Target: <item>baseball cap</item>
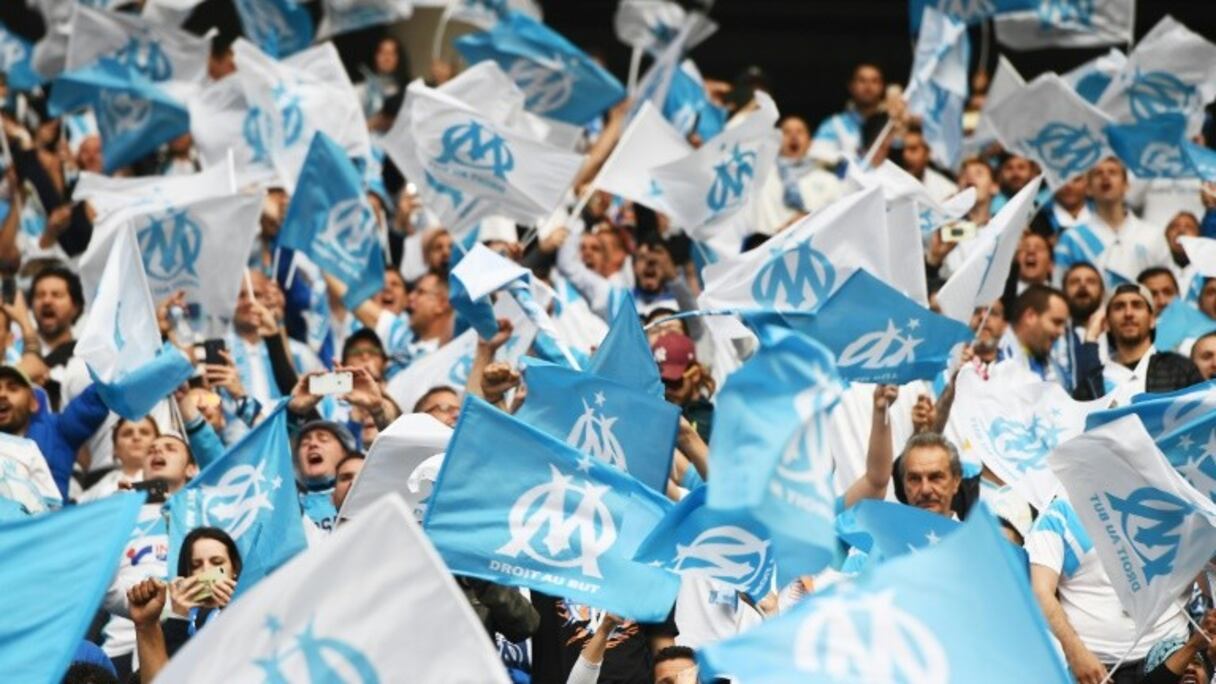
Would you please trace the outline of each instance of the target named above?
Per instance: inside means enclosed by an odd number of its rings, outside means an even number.
[[[1152,295],[1148,288],[1141,284],[1133,283],[1124,283],[1115,287],[1107,301],[1106,307],[1108,309],[1116,296],[1126,293],[1132,293],[1137,294],[1144,299],[1148,307],[1149,311],[1155,313]]]
[[[16,380],[28,388],[32,388],[33,384],[27,374],[19,368],[14,365],[0,365],[0,378],[5,377],[11,378]]]
[[[336,438],[347,453],[358,453],[357,443],[353,435],[345,425],[334,421],[324,420],[314,420],[306,423],[301,427],[296,439],[296,447],[298,448],[299,441],[308,433],[315,430],[327,430]]]
[[[358,342],[363,341],[372,343],[380,352],[381,356],[386,356],[383,344],[380,338],[376,332],[369,328],[362,328],[350,334],[343,343],[341,358],[345,361],[351,348]]]
[[[661,378],[665,381],[673,381],[680,380],[690,364],[695,361],[695,347],[693,341],[686,335],[676,332],[669,332],[657,338],[652,346],[653,356],[659,367]]]

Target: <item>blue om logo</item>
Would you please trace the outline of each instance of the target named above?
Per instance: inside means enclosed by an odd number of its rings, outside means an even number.
[[[1095,0],[1040,0],[1038,8],[1038,15],[1041,27],[1045,29],[1057,28],[1065,26],[1090,29],[1093,25],[1093,18],[1095,10]]]
[[[1187,84],[1172,74],[1163,71],[1143,72],[1137,71],[1127,92],[1129,108],[1136,121],[1145,121],[1166,113],[1185,113],[1193,108],[1197,102],[1197,93],[1195,87]]]
[[[1141,487],[1132,492],[1125,500],[1109,494],[1105,495],[1111,506],[1120,516],[1120,524],[1124,537],[1143,564],[1142,570],[1147,584],[1155,577],[1169,575],[1178,552],[1181,538],[1177,531],[1194,508],[1189,503],[1174,495],[1152,487]]]
[[[1145,178],[1161,177],[1166,178],[1175,178],[1185,176],[1188,170],[1188,163],[1184,160],[1181,149],[1172,144],[1159,142],[1151,142],[1142,149],[1138,160],[1133,170],[1136,175]]]
[[[452,384],[458,387],[462,387],[466,385],[473,361],[472,354],[466,353],[453,365],[449,373],[449,379]]]
[[[996,450],[1014,461],[1018,472],[1042,469],[1045,465],[1045,458],[1059,443],[1061,429],[1041,419],[1037,414],[1027,423],[1001,417],[996,418],[989,427],[988,434]]]
[[[516,59],[507,71],[507,76],[525,93],[525,105],[528,110],[540,114],[550,113],[565,106],[570,100],[574,90],[574,76],[563,64],[559,56],[555,55],[552,59],[542,60],[523,58]]]
[[[169,214],[152,218],[146,226],[138,231],[137,236],[144,262],[144,266],[148,276],[160,280],[168,280],[184,273],[197,277],[196,264],[201,252],[202,240],[202,231],[186,212],[177,211]]]
[[[428,172],[424,172],[425,180],[426,184],[441,196],[447,196],[454,208],[459,208],[464,200],[463,193],[458,189],[450,185],[441,182]]]
[[[253,153],[252,162],[269,162],[269,154],[262,133],[262,109],[252,105],[247,111],[242,126],[242,135],[246,144],[250,147]]]
[[[111,138],[126,134],[137,133],[148,123],[151,115],[151,102],[123,91],[103,90],[100,95],[100,106],[97,119],[103,138]]]
[[[741,204],[748,187],[755,174],[754,166],[757,160],[757,153],[753,150],[742,151],[736,143],[728,157],[714,166],[714,180],[710,187],[706,199],[707,204],[714,214],[733,208]]]
[[[375,240],[375,220],[371,209],[361,196],[355,196],[339,202],[330,210],[324,229],[316,236],[317,246],[331,252],[336,252],[335,256],[354,270],[361,269],[368,262]]]
[[[439,156],[435,159],[436,163],[444,163],[453,162],[459,165],[474,169],[490,171],[494,176],[502,180],[506,180],[507,174],[514,169],[514,159],[510,148],[501,136],[473,119],[467,123],[451,126],[443,131],[441,138],[442,150]]]
[[[300,141],[303,131],[303,116],[298,95],[288,90],[285,84],[280,82],[272,90],[275,104],[280,113],[283,139],[283,145],[288,147]]]
[[[124,47],[117,52],[118,61],[134,69],[156,83],[169,80],[173,77],[172,64],[158,41],[150,40],[145,43],[132,36]]]
[[[831,293],[836,277],[835,269],[824,254],[814,249],[808,240],[787,252],[777,251],[760,270],[752,284],[752,296],[761,306],[799,309],[807,301],[813,305],[822,301]]]
[[[1098,71],[1094,71],[1087,74],[1078,81],[1075,87],[1076,92],[1084,99],[1092,104],[1096,104],[1112,80],[1111,77]]]
[[[255,659],[252,663],[261,670],[264,676],[263,684],[284,684],[301,681],[297,676],[302,662],[310,683],[344,682],[351,684],[378,684],[380,680],[376,669],[367,655],[348,642],[330,636],[318,636],[314,625],[310,623],[292,637],[292,644],[284,648],[274,647],[273,652],[267,657]],[[282,629],[282,624],[273,616],[267,616],[266,627],[275,637]]]
[[[1101,157],[1103,146],[1101,140],[1084,124],[1075,126],[1055,121],[1043,127],[1034,138],[1023,141],[1023,145],[1034,149],[1045,165],[1051,168],[1061,179],[1069,179],[1093,166]]]

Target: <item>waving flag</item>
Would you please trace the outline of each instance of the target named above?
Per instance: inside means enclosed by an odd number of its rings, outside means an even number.
[[[334,35],[405,20],[412,16],[413,4],[412,0],[323,0],[324,11],[317,33],[317,40],[322,41]]]
[[[1216,503],[1187,483],[1163,456],[1140,421],[1126,415],[1061,445],[1049,458],[1049,464],[1061,480],[1121,602],[1141,630],[1153,624],[1191,582],[1216,550]]]
[[[535,0],[438,0],[442,4],[446,4],[453,20],[457,20],[485,30],[489,29],[506,18],[511,11],[517,11],[537,20],[542,20],[541,9]]]
[[[968,70],[970,50],[965,24],[926,6],[918,37],[907,95],[908,112],[921,117],[925,140],[929,144],[934,162],[948,169],[956,168],[961,157],[963,132],[962,119],[963,108],[968,92]]]
[[[962,346],[972,339],[973,333],[966,325],[934,313],[896,291],[864,270],[857,270],[811,315],[791,315],[787,321],[800,331],[824,345],[834,353],[837,369],[841,376],[852,381],[892,384],[902,384],[918,379],[932,380],[943,371]]]
[[[675,506],[643,542],[634,558],[637,562],[660,565],[666,569],[683,576],[708,578],[739,592],[746,593],[756,602],[773,590],[775,559],[766,527],[742,511],[716,511],[705,506],[707,489],[703,486],[690,493]]]
[[[991,111],[991,120],[1001,141],[1009,150],[1040,163],[1049,186],[1056,188],[1077,175],[1085,172],[1111,153],[1105,141],[1104,129],[1112,119],[1083,99],[1056,74],[1044,74],[1013,96],[1008,97]]]
[[[1021,237],[1036,210],[1034,202],[1042,183],[1041,175],[1025,185],[1012,199],[1007,202],[983,230],[977,239],[980,243],[939,291],[938,302],[944,314],[960,322],[969,322],[976,307],[988,306],[1003,293]]]
[[[212,41],[178,29],[157,25],[143,18],[126,13],[104,11],[81,5],[74,14],[65,67],[70,70],[85,67],[100,57],[110,57],[149,80],[162,85],[166,92],[182,100],[207,77],[207,66]]]
[[[81,107],[91,107],[101,134],[104,168],[107,173],[133,162],[154,151],[161,145],[189,132],[189,115],[186,108],[132,68],[109,58],[103,58],[91,66],[61,75],[53,82],[47,109],[53,117]]]
[[[287,431],[285,401],[219,459],[206,467],[164,505],[169,510],[170,548],[169,567],[176,567],[182,540],[189,531],[202,526],[219,527],[229,534],[237,544],[244,562],[240,590],[245,591],[306,547],[301,509],[296,489],[292,454]]]
[[[400,494],[416,519],[420,523],[430,496],[429,484],[424,490],[418,481],[423,465],[437,458],[441,460],[452,435],[452,429],[432,416],[422,413],[407,413],[400,416],[381,432],[368,450],[364,465],[349,491],[338,514],[339,525],[366,515],[378,499],[390,494]]]
[[[372,504],[361,518],[337,530],[325,543],[304,553],[225,609],[216,621],[219,626],[200,631],[173,658],[157,678],[167,682],[208,681],[390,681],[405,672],[418,681],[446,680],[506,684],[510,681],[484,629],[453,578],[400,499],[392,494]],[[333,590],[357,576],[359,591],[350,594]],[[399,637],[411,634],[405,643]]]
[[[632,558],[643,539],[671,507],[667,500],[624,473],[533,428],[477,398],[468,397],[433,490],[424,527],[452,572],[556,595],[643,622],[661,621],[669,613],[678,590],[678,580],[665,570],[633,562]],[[485,444],[493,443],[501,458],[485,459]]]
[[[834,559],[837,550],[833,522],[838,504],[832,478],[832,460],[826,449],[827,414],[844,392],[828,350],[813,340],[791,330],[765,321],[755,322],[761,348],[727,379],[717,396],[714,428],[710,444],[710,480],[707,502],[711,509],[724,511],[745,510],[769,528],[776,545],[779,569],[784,577],[820,571]]]
[[[388,393],[403,410],[410,411],[424,393],[433,387],[444,386],[452,387],[462,394],[466,385],[478,339],[476,330],[470,329],[449,341],[437,350],[411,362],[408,366],[390,379],[387,386]]]
[[[1175,350],[1188,340],[1193,340],[1216,329],[1216,320],[1201,311],[1193,304],[1181,298],[1177,298],[1158,314],[1156,321],[1154,344],[1159,350]]]
[[[1208,497],[1211,501],[1216,502],[1216,412],[1209,412],[1155,438],[1155,443],[1175,470],[1197,490]]]
[[[1209,278],[1216,277],[1216,239],[1203,237],[1180,236],[1178,240],[1190,260],[1196,267],[1198,275]]]
[[[683,158],[652,168],[651,175],[675,221],[689,230],[693,238],[706,240],[722,230],[730,220],[747,214],[746,210],[774,164],[780,143],[780,134],[774,129],[778,116],[777,109],[771,98],[758,91],[756,97],[761,106],[740,123]]]
[[[335,47],[329,42],[315,46],[280,62],[271,58],[246,41],[238,40],[233,47],[238,68],[236,76],[252,113],[242,129],[247,143],[257,157],[271,160],[289,192],[293,192],[314,135],[318,130],[326,133],[354,159],[366,159],[371,155],[370,139],[361,106]]]
[[[527,399],[515,415],[518,419],[582,452],[621,469],[657,492],[665,492],[680,415],[679,409],[661,398],[592,374],[529,359],[525,373],[528,391]]]
[[[664,193],[652,173],[653,169],[686,157],[692,152],[692,148],[681,134],[668,123],[660,112],[649,102],[644,102],[623,133],[593,182],[597,188],[664,213],[669,213]]]
[[[663,107],[663,115],[680,134],[687,136],[696,133],[702,141],[707,141],[715,137],[725,129],[728,113],[710,100],[703,80],[693,61],[686,59],[674,73]]]
[[[1208,147],[1184,141],[1182,147],[1187,160],[1202,180],[1208,182],[1216,182],[1216,151]]]
[[[236,180],[231,167],[226,164],[211,167],[199,173],[170,176],[114,177],[82,171],[72,191],[72,201],[87,201],[96,214],[93,221],[96,230],[105,231],[104,225],[120,218],[164,211],[173,207],[231,194]],[[86,299],[91,296],[86,290]]]
[[[347,287],[343,302],[351,310],[383,289],[385,261],[376,217],[368,201],[360,174],[343,149],[324,133],[319,131],[314,136],[281,229],[280,240],[283,246],[303,252],[324,271],[341,280]]]
[[[142,17],[158,25],[174,27],[180,27],[190,16],[193,11],[203,0],[145,0],[141,14]]]
[[[997,141],[997,133],[991,121],[991,113],[993,109],[1011,95],[1020,92],[1026,85],[1025,80],[1005,55],[1001,54],[998,58],[997,65],[982,107],[978,124],[967,141],[967,149],[978,152],[989,144]]]
[[[1112,81],[1126,65],[1127,57],[1122,51],[1116,48],[1111,48],[1109,52],[1081,65],[1062,75],[1063,79],[1084,99],[1091,104],[1096,104]]]
[[[1011,12],[1031,10],[1037,6],[1039,0],[956,0],[910,0],[909,5],[911,24],[911,32],[914,36],[920,33],[922,18],[926,9],[933,9],[954,21],[969,25],[979,24],[992,17]]]
[[[687,20],[686,10],[678,3],[668,0],[620,0],[614,18],[614,28],[618,39],[625,44],[655,55],[663,51],[676,37]],[[702,42],[716,31],[717,25],[708,20],[696,26],[696,31],[688,36],[684,50],[689,50]]]
[[[813,593],[792,609],[743,634],[699,649],[700,676],[706,680],[730,675],[742,682],[791,683],[812,681],[833,682],[990,682],[994,684],[1018,684],[1029,681],[1058,684],[1072,682],[1052,641],[1042,613],[1031,592],[1024,566],[1014,560],[1014,552],[989,513],[977,512],[933,547],[889,561],[849,583],[840,583]],[[975,611],[977,604],[992,610]]]
[[[110,409],[129,420],[139,420],[149,413],[153,407],[188,379],[193,371],[193,363],[171,344],[162,344],[154,305],[148,287],[137,240],[132,229],[128,226],[120,231],[111,248],[96,296],[92,302],[75,353],[86,362],[103,401]]]
[[[1044,48],[1078,48],[1130,43],[1134,39],[1135,0],[1035,0],[1035,10],[1001,15],[994,18],[997,43],[1019,50],[1030,50]]]
[[[455,41],[455,47],[464,59],[471,63],[487,60],[494,60],[526,95],[526,106],[529,111],[573,124],[586,124],[625,97],[624,88],[617,79],[561,35],[543,24],[518,12],[512,12],[487,32],[463,36]]]
[[[1168,113],[1134,124],[1113,124],[1106,127],[1106,132],[1111,148],[1133,174],[1142,179],[1193,177],[1197,175],[1182,147],[1185,137],[1187,122],[1182,114]]]
[[[31,62],[32,54],[32,45],[20,35],[9,30],[7,26],[0,22],[0,71],[5,72],[8,82],[8,86],[15,91],[24,91],[32,89],[40,84],[43,79],[34,69]]]
[[[70,34],[70,25],[77,3],[72,0],[39,0],[36,5],[43,18],[47,30],[44,36],[34,45],[30,55],[30,63],[36,73],[44,79],[51,79],[63,71]]]
[[[1107,410],[1093,412],[1086,418],[1086,431],[1091,430],[1129,414],[1137,415],[1151,436],[1157,438],[1178,428],[1216,409],[1216,379],[1169,393],[1147,393],[1134,396],[1131,404]]]
[[[385,150],[407,177],[418,179],[421,193],[427,201],[440,209],[440,216],[451,229],[459,233],[487,214],[499,214],[521,223],[532,224],[540,217],[549,215],[561,200],[582,163],[582,157],[558,148],[499,123],[478,109],[457,98],[416,81],[409,86],[404,107],[383,143]]]
[[[648,101],[657,108],[662,109],[667,100],[672,82],[694,38],[703,35],[707,37],[715,31],[717,26],[703,14],[699,12],[692,12],[686,16],[675,35],[656,57],[646,73],[638,84],[633,96],[634,103],[631,112],[631,116],[635,115],[641,105]]]
[[[226,78],[205,85],[190,98],[188,105],[191,122],[191,136],[202,164],[206,169],[227,163],[230,152],[240,175],[239,187],[270,181],[278,176],[263,142],[258,122],[259,110],[250,108],[237,78]]]
[[[841,515],[841,519],[851,518],[847,531],[842,531],[841,538],[854,547],[868,554],[871,559],[885,561],[910,553],[915,553],[935,546],[961,526],[957,520],[912,506],[891,502],[866,499],[861,501]]]
[[[664,395],[664,388],[645,332],[631,296],[627,295],[618,309],[607,334],[597,348],[587,369],[591,373],[619,383],[653,396],[660,397]]]
[[[450,299],[457,312],[475,328],[482,339],[488,340],[498,332],[497,318],[489,296],[516,280],[531,278],[531,272],[488,248],[479,242],[453,266],[449,275]]]
[[[102,600],[113,575],[115,563],[135,525],[144,496],[137,494],[119,493],[98,501],[24,519],[0,523],[0,554],[5,560],[0,575],[7,590],[0,593],[0,644],[0,669],[15,682],[56,682],[62,679]],[[37,592],[27,588],[42,585]]]
[[[1216,97],[1216,46],[1167,15],[1151,30],[1129,55],[1126,63],[1096,105],[1120,123],[1143,123],[1163,114],[1173,113],[1185,116],[1188,121],[1187,131],[1190,136],[1197,134],[1203,122],[1203,108]]]
[[[309,46],[313,38],[313,23],[307,8],[297,4],[292,0],[233,0],[245,35],[267,54],[273,57],[284,57],[301,51]]]

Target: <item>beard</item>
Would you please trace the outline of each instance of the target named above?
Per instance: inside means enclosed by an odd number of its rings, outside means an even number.
[[[1091,299],[1086,301],[1081,301],[1074,299],[1069,299],[1067,303],[1071,317],[1074,323],[1081,325],[1085,325],[1089,319],[1099,307],[1101,301],[1096,296]]]

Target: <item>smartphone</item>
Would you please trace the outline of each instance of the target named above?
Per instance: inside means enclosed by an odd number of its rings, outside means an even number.
[[[353,375],[349,370],[339,372],[331,372],[313,376],[309,380],[309,393],[315,395],[344,394],[350,392],[353,388]]]
[[[198,575],[199,580],[199,584],[201,588],[197,595],[198,600],[205,600],[213,598],[212,586],[226,576],[223,567],[217,567],[206,570]]]
[[[226,361],[220,352],[226,351],[226,344],[224,339],[221,338],[205,339],[203,343],[204,355],[204,362],[209,365],[225,365]]]
[[[4,277],[0,284],[0,296],[5,304],[10,305],[14,303],[16,294],[16,280],[12,275]]]
[[[956,243],[968,240],[974,238],[978,230],[976,224],[970,221],[961,220],[947,224],[941,228],[941,241],[947,243]]]
[[[147,503],[162,503],[166,501],[167,495],[167,482],[162,479],[153,479],[132,483],[132,489],[136,491],[143,491],[147,492]]]

